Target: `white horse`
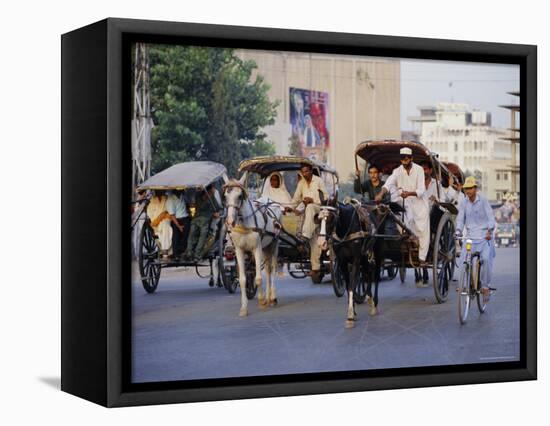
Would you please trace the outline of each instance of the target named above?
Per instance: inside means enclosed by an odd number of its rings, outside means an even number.
[[[226,221],[228,230],[235,249],[239,271],[239,281],[241,292],[241,305],[239,316],[243,317],[248,315],[248,301],[246,295],[245,252],[254,254],[256,272],[255,277],[255,285],[258,289],[258,299],[260,307],[275,306],[277,302],[274,278],[277,268],[278,242],[278,234],[280,227],[281,209],[279,205],[274,203],[260,203],[250,200],[244,185],[244,175],[240,181],[234,180],[228,181],[224,187],[227,216]],[[262,280],[261,273],[262,263],[264,263],[267,278],[265,296],[262,287]]]

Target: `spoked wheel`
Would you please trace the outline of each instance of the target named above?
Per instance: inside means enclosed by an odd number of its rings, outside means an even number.
[[[153,293],[157,288],[161,272],[160,259],[160,250],[154,235],[154,231],[147,220],[142,227],[140,235],[140,247],[138,261],[142,284],[145,290],[149,293]]]
[[[399,269],[399,275],[401,284],[404,284],[406,277],[406,272],[407,270],[405,266],[401,266],[397,269]]]
[[[469,265],[465,264],[461,272],[458,290],[458,312],[460,325],[466,322],[469,310],[470,304],[470,292],[471,290],[470,285],[471,275]]]
[[[246,287],[246,295],[247,299],[251,300],[255,297],[257,290],[255,283],[255,263],[253,258],[248,258],[245,262]]]
[[[484,302],[483,298],[484,299],[482,291],[481,292],[480,269],[481,265],[478,257],[476,257],[472,273],[472,278],[474,286],[473,287],[476,292],[476,296],[477,304],[480,314],[484,313],[487,307],[487,302]]]
[[[307,271],[305,267],[305,265],[298,263],[300,264],[290,263],[291,262],[287,263],[287,269],[289,273],[293,278],[298,279],[302,279],[306,277],[307,275]]]
[[[220,236],[218,240],[218,255],[217,259],[218,263],[218,278],[228,292],[232,294],[235,293],[238,283],[238,278],[236,266],[236,258],[233,249],[233,253],[228,253],[226,258],[226,251],[231,251],[227,248],[225,236],[226,234],[225,226],[222,226],[220,232]]]
[[[341,297],[345,294],[346,288],[345,282],[343,277],[341,268],[339,263],[336,259],[333,264],[332,273],[332,283],[334,292],[337,297]]]
[[[455,228],[449,212],[446,212],[441,218],[438,225],[433,245],[433,284],[435,296],[439,304],[447,300],[449,288],[449,284],[453,278],[455,266],[456,248],[454,237]]]

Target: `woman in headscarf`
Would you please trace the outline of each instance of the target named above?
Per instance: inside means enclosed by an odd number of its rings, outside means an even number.
[[[262,194],[262,198],[268,198],[271,200],[284,206],[290,205],[292,199],[285,186],[284,180],[280,172],[273,172],[269,177],[267,181],[264,186]]]

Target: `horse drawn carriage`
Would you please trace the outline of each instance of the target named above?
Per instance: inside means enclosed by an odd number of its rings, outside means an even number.
[[[170,249],[162,246],[159,235],[152,223],[153,218],[148,216],[148,207],[155,196],[165,203],[167,191],[183,191],[192,222],[196,212],[196,204],[199,194],[207,198],[207,202],[221,206],[221,199],[217,200],[205,189],[212,185],[218,189],[227,179],[227,172],[225,167],[221,164],[209,161],[195,161],[176,164],[153,176],[138,187],[138,192],[144,195],[142,199],[136,202],[142,206],[132,226],[138,233],[139,237],[137,243],[137,256],[140,276],[143,287],[148,293],[152,293],[157,289],[162,269],[180,267],[193,267],[201,278],[209,278],[209,284],[212,288],[216,283],[218,287],[234,288],[233,284],[236,280],[236,270],[235,261],[226,259],[224,255],[226,247],[226,233],[223,215],[219,217],[212,217],[208,226],[208,233],[201,255],[196,258],[188,258],[171,255]],[[216,275],[213,269],[217,269]]]
[[[239,169],[242,179],[250,194],[256,198],[261,198],[265,193],[266,186],[270,185],[269,177],[276,172],[283,180],[280,184],[288,194],[293,194],[298,182],[300,169],[304,165],[311,165],[314,174],[320,177],[324,182],[330,197],[323,203],[327,205],[333,205],[338,198],[338,173],[328,165],[309,158],[292,156],[263,156],[245,160],[240,163]],[[326,251],[321,252],[321,268],[319,274],[311,275],[310,248],[298,235],[304,219],[303,214],[285,213],[281,218],[281,230],[279,234],[278,260],[279,264],[287,265],[288,272],[294,278],[304,278],[310,275],[313,283],[320,283],[325,275],[332,275],[332,260]],[[314,245],[316,239],[312,239]],[[284,207],[284,203],[280,203]]]
[[[418,164],[427,163],[431,165],[437,194],[430,212],[430,243],[425,267],[432,270],[432,281],[436,300],[441,303],[446,301],[449,289],[449,283],[453,278],[456,262],[456,248],[454,238],[454,217],[457,213],[457,208],[453,203],[441,201],[445,199],[441,182],[448,181],[451,174],[457,181],[464,177],[462,172],[456,164],[440,162],[437,155],[420,143],[409,141],[383,140],[373,140],[361,143],[355,150],[355,167],[359,171],[359,158],[367,164],[376,164],[384,175],[390,175],[394,169],[400,165],[400,150],[406,147],[412,149],[413,161]],[[379,212],[384,211],[383,216],[388,218],[388,222],[397,224],[396,228],[385,227],[386,231],[374,233],[373,238],[384,240],[384,258],[388,260],[386,266],[399,268],[400,279],[404,282],[407,268],[420,268],[420,264],[418,256],[418,243],[412,232],[406,226],[404,217],[405,211],[404,204],[399,208],[399,202],[389,205],[374,205],[369,207]]]

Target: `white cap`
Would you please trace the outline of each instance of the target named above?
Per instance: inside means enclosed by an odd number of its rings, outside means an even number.
[[[410,148],[406,147],[400,149],[400,155],[412,155],[412,150]]]

